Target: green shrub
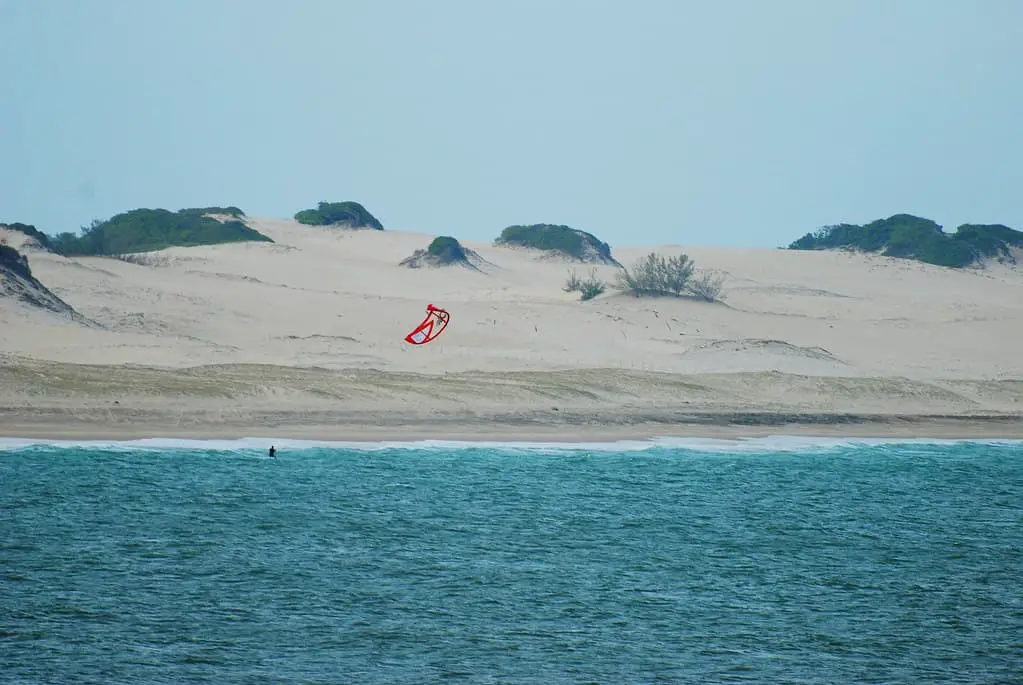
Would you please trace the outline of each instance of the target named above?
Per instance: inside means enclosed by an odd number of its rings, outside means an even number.
[[[137,209],[117,215],[105,221],[94,221],[78,235],[66,232],[57,235],[52,242],[55,251],[68,256],[81,255],[111,255],[135,252],[152,251],[174,246],[193,246],[245,241],[273,242],[270,238],[254,230],[237,220],[220,221],[203,215],[194,210],[175,212],[163,209]]]
[[[563,289],[566,292],[570,292],[581,291],[582,286],[582,282],[574,270],[569,270],[569,276]]]
[[[1023,248],[1023,233],[1000,224],[990,225],[981,225],[963,224],[958,227],[956,233],[951,236],[956,242],[969,246],[979,257],[1000,257],[1009,256],[1011,247]]]
[[[666,259],[652,252],[635,264],[631,273],[625,268],[619,274],[619,288],[636,296],[681,296],[686,290],[695,266],[688,256],[683,253]]]
[[[968,266],[986,257],[1010,257],[1010,247],[1023,247],[1023,233],[1002,225],[961,225],[953,235],[943,232],[942,227],[930,220],[906,214],[898,214],[885,219],[880,219],[863,226],[845,224],[823,227],[792,242],[788,249],[813,250],[844,248],[880,253],[888,256],[921,261],[932,264],[957,268]]]
[[[582,282],[580,290],[582,301],[587,301],[605,292],[607,285],[605,282],[595,278],[590,278]]]
[[[580,279],[576,274],[574,270],[570,270],[569,276],[563,289],[566,292],[579,292],[581,296],[580,299],[584,301],[590,300],[606,291],[607,283],[598,278],[594,268],[587,279]]]
[[[687,283],[687,291],[693,295],[703,300],[710,302],[720,301],[724,299],[722,296],[723,286],[725,278],[724,274],[711,270],[702,270],[696,269]]]
[[[234,206],[224,207],[212,206],[214,207],[180,209],[178,213],[181,214],[207,215],[222,215],[233,216],[240,219],[246,215],[240,208]]]
[[[319,202],[317,208],[301,210],[294,215],[295,221],[308,225],[321,226],[343,224],[356,228],[367,227],[383,231],[383,225],[359,203],[350,201],[333,203]]]
[[[442,262],[467,261],[467,254],[457,239],[449,236],[439,236],[434,239],[427,248],[427,253]]]
[[[563,225],[536,224],[527,226],[517,225],[506,227],[494,243],[500,245],[511,245],[554,252],[585,262],[600,262],[618,265],[617,261],[612,257],[609,245],[589,233]]]

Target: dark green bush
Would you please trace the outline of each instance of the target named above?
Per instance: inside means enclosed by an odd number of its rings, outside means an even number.
[[[427,249],[428,254],[445,263],[450,262],[467,260],[467,254],[457,239],[449,236],[438,236],[430,244]]]
[[[242,210],[235,206],[223,207],[212,206],[214,207],[180,209],[178,213],[183,214],[205,215],[209,214],[214,215],[226,215],[233,216],[240,219],[246,215]]]
[[[359,203],[350,201],[334,203],[319,202],[317,208],[301,210],[293,216],[296,221],[307,225],[322,226],[340,224],[345,224],[355,228],[367,227],[383,231],[383,225]]]
[[[666,259],[652,252],[636,263],[631,273],[625,269],[619,273],[619,288],[636,296],[681,296],[687,289],[687,285],[693,273],[694,265],[690,258],[683,253]]]
[[[580,279],[572,269],[569,273],[569,276],[563,289],[566,292],[579,292],[581,301],[587,301],[605,292],[608,284],[598,278],[594,268],[586,279]]]
[[[137,209],[114,216],[106,221],[95,221],[89,226],[82,229],[81,236],[66,232],[59,234],[51,241],[54,251],[68,256],[81,255],[110,255],[157,250],[175,246],[193,246],[245,241],[260,241],[273,242],[270,238],[250,228],[238,220],[219,221],[203,215],[196,210],[184,210],[177,212],[161,209]]]
[[[947,234],[934,221],[906,214],[898,214],[885,219],[880,219],[863,226],[844,224],[828,226],[807,234],[790,244],[788,249],[811,250],[845,248],[881,253],[888,256],[911,259],[948,267],[965,267],[987,257],[1009,257],[1009,247],[1023,247],[1023,233],[1002,225],[961,225],[955,234]]]
[[[495,242],[500,245],[511,245],[548,251],[553,251],[581,261],[592,262],[602,262],[618,265],[617,261],[612,257],[609,245],[589,233],[563,225],[537,224],[528,226],[516,225],[506,227]]]

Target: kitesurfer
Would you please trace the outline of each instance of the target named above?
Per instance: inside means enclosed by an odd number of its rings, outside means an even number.
[[[271,445],[268,451],[269,457],[271,458],[275,458],[276,454],[276,450],[274,446],[272,445]]]

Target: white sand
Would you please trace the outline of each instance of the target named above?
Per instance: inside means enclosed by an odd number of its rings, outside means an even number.
[[[381,412],[412,408],[425,413],[482,402],[493,411],[525,411],[552,404],[526,382],[520,391],[503,391],[507,372],[559,372],[554,401],[570,405],[572,387],[589,392],[579,406],[612,411],[622,406],[701,407],[701,401],[735,410],[870,411],[885,413],[1023,411],[1023,369],[1019,353],[1023,332],[1023,269],[997,265],[981,269],[956,270],[878,256],[833,252],[687,247],[613,247],[613,255],[627,267],[650,251],[689,254],[698,266],[726,273],[724,304],[669,298],[636,298],[611,291],[587,303],[561,290],[570,269],[614,281],[615,268],[547,260],[534,252],[465,242],[490,263],[482,273],[462,267],[407,269],[397,264],[434,237],[412,232],[307,227],[290,221],[251,218],[248,223],[276,241],[164,250],[144,255],[146,266],[103,257],[68,259],[24,246],[36,278],[98,326],[88,327],[0,298],[0,373],[27,368],[35,361],[176,368],[221,364],[254,364],[339,370],[376,370],[392,380],[359,399],[324,395],[285,381],[280,369],[262,368],[262,403],[269,398],[277,409],[314,407],[329,400],[342,410],[371,405]],[[42,381],[35,391],[8,378],[0,403],[9,407],[62,405],[59,385]],[[402,339],[423,317],[427,302],[449,309],[452,319],[446,332],[432,344],[412,348]],[[647,372],[695,376],[719,393],[713,398],[678,390],[680,379]],[[448,374],[435,395],[428,379],[386,375],[387,373]],[[82,406],[113,395],[75,390]],[[182,398],[165,389],[157,398],[169,406]],[[473,382],[453,384],[451,374],[473,372]],[[134,396],[154,395],[143,390],[123,393],[122,401],[132,406]],[[0,230],[0,236],[18,248],[20,234]]]

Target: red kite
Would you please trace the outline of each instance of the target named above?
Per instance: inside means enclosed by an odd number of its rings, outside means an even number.
[[[404,339],[409,343],[415,345],[419,345],[427,343],[437,338],[440,334],[447,326],[450,319],[449,313],[445,309],[438,308],[431,304],[428,304],[426,310],[426,317],[419,326],[407,335]]]

